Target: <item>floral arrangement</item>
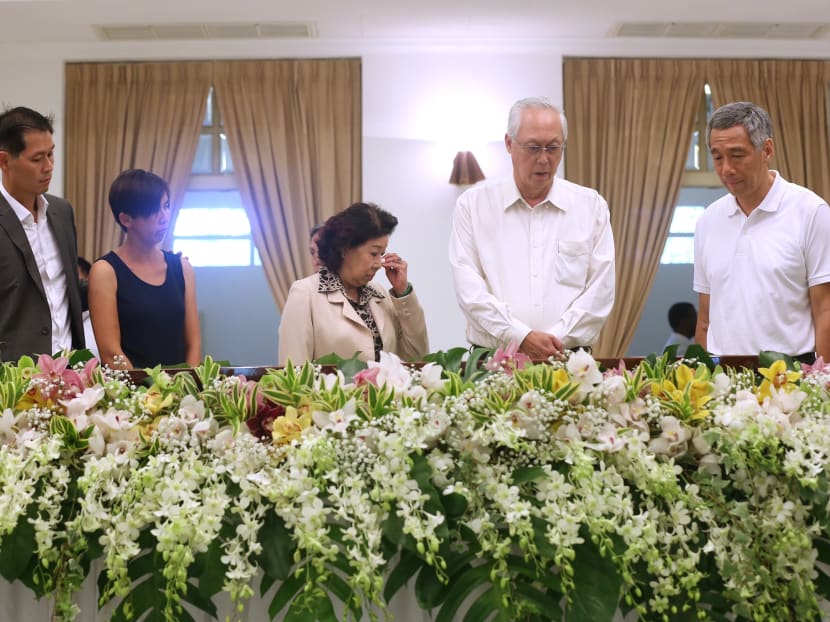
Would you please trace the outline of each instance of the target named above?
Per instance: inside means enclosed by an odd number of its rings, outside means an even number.
[[[699,347],[680,362],[668,354],[604,370],[582,350],[561,361],[533,365],[513,348],[497,352],[482,365],[483,352],[458,349],[433,355],[420,369],[404,365],[392,353],[367,366],[343,360],[337,369],[310,364],[268,371],[256,381],[227,375],[209,358],[191,374],[149,370],[146,382],[135,385],[126,373],[102,368],[86,353],[0,365],[0,574],[54,600],[54,619],[71,620],[79,612],[72,599],[96,559],[101,559],[100,604],[111,607],[113,620],[149,619],[188,620],[194,607],[216,616],[215,595],[226,591],[241,613],[255,591],[272,594],[269,615],[286,620],[337,620],[336,608],[352,619],[385,617],[385,604],[407,584],[414,587],[420,606],[433,611],[436,620],[611,620],[617,610],[648,620],[818,620],[830,591],[830,492],[830,365],[800,366],[784,359],[768,360],[757,371],[717,367]]]

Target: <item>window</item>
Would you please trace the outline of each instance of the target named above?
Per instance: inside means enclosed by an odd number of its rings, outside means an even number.
[[[698,107],[690,147],[687,156],[685,171],[689,173],[701,172],[705,173],[714,171],[711,156],[708,151],[706,141],[706,126],[713,112],[713,108],[710,88],[707,83],[704,87],[704,92]]]
[[[182,252],[194,266],[243,266],[260,265],[260,260],[252,239],[250,226],[233,173],[233,165],[221,116],[212,88],[208,94],[205,116],[193,165],[189,184],[175,224],[173,250]]]
[[[677,205],[676,205],[665,246],[660,260],[661,264],[694,264],[694,233],[696,222],[706,206],[724,194],[724,190],[714,170],[713,164],[706,145],[706,125],[713,112],[711,91],[708,84],[704,86],[699,104],[688,152]]]

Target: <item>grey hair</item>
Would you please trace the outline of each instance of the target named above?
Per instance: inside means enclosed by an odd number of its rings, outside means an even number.
[[[509,111],[507,133],[511,138],[515,140],[518,133],[524,110],[536,108],[553,110],[559,114],[562,126],[564,140],[567,141],[567,121],[563,111],[552,103],[548,97],[528,97],[515,102]]]
[[[766,140],[773,138],[773,132],[771,120],[766,110],[756,104],[749,102],[734,102],[722,106],[715,111],[707,124],[707,144],[710,144],[711,130],[723,130],[740,125],[745,128],[749,136],[750,141],[756,150],[761,150]]]

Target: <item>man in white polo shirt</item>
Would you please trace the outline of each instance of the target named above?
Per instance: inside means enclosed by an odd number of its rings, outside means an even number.
[[[65,348],[82,348],[84,344],[82,309],[77,268],[76,232],[72,207],[65,200],[44,193],[48,190],[54,166],[54,147],[52,120],[29,108],[19,107],[0,113],[0,268],[0,361],[16,361],[21,355],[53,354]]]
[[[816,353],[830,361],[830,208],[825,200],[809,190],[785,180],[777,171],[769,170],[768,163],[774,152],[771,121],[766,111],[753,103],[735,102],[724,106],[715,111],[707,126],[708,143],[716,171],[730,193],[710,205],[697,223],[695,237],[694,290],[700,294],[695,340],[710,352],[720,355],[756,355],[763,350],[772,350],[810,361]]]

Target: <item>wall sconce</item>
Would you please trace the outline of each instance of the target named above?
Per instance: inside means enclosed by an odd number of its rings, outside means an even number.
[[[483,173],[472,152],[468,151],[459,151],[455,156],[451,175],[448,183],[456,185],[470,185],[485,179]]]

